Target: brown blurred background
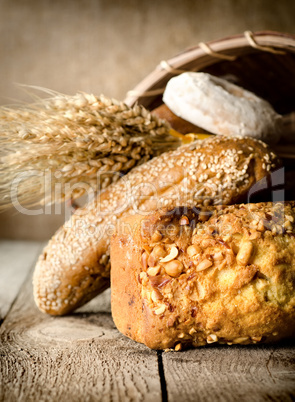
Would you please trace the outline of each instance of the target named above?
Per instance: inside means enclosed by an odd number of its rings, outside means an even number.
[[[0,50],[1,54],[0,73],[0,105],[7,104],[19,100],[28,100],[28,96],[14,84],[19,83],[45,87],[67,94],[72,94],[81,91],[105,95],[119,99],[124,99],[126,92],[153,70],[158,63],[201,41],[207,41],[242,32],[246,30],[274,30],[284,32],[295,33],[294,17],[295,13],[295,0],[258,0],[254,1],[244,0],[163,0],[159,1],[145,0],[74,0],[70,1],[54,0],[0,0]],[[23,215],[13,210],[0,215],[0,237],[42,240],[49,238],[52,234],[64,221],[64,214],[45,214],[34,216]]]

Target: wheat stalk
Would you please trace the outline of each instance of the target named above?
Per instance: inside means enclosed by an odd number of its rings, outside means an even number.
[[[73,96],[61,95],[50,90],[51,98],[40,100],[32,104],[15,107],[0,107],[0,147],[2,155],[0,162],[0,209],[5,209],[12,204],[12,194],[16,194],[19,202],[27,205],[46,204],[78,198],[86,191],[86,187],[76,186],[82,182],[94,191],[104,188],[134,167],[163,152],[177,147],[180,140],[170,135],[168,124],[154,116],[142,106],[136,105],[132,108],[121,102],[102,96],[98,97],[85,93],[80,93]],[[45,176],[50,179],[46,183]]]

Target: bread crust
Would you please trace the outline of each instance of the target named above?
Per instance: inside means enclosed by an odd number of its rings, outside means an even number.
[[[209,132],[221,135],[236,136],[236,135],[253,137],[264,141],[270,144],[277,143],[281,135],[282,123],[282,116],[277,114],[268,102],[243,88],[231,83],[224,79],[202,72],[187,72],[170,79],[168,82],[163,95],[163,101],[173,113],[192,124],[202,127]]]
[[[204,129],[193,124],[183,119],[175,114],[169,109],[167,105],[163,104],[158,107],[154,109],[153,108],[152,114],[168,122],[172,129],[182,134],[197,133],[208,133],[208,131],[204,130]]]
[[[118,329],[125,335],[154,349],[197,347],[216,342],[223,344],[246,344],[271,342],[295,335],[295,202],[275,203],[244,204],[225,207],[210,207],[205,209],[181,207],[154,213],[148,217],[135,216],[125,222],[112,237],[111,248],[112,275],[111,279],[113,319]],[[174,256],[173,249],[177,249],[177,256],[168,262],[161,255]],[[181,272],[170,269],[176,266],[181,263]],[[162,254],[158,252],[161,248],[166,251]]]
[[[136,168],[106,189],[92,202],[77,211],[65,225],[58,230],[43,251],[37,262],[33,279],[35,301],[40,310],[55,315],[66,314],[85,303],[108,287],[110,282],[109,240],[119,218],[138,213],[146,213],[167,206],[182,203],[187,205],[226,204],[243,201],[254,184],[279,166],[276,156],[261,142],[255,140],[223,137],[213,137],[205,140],[181,147],[174,151],[168,152]]]

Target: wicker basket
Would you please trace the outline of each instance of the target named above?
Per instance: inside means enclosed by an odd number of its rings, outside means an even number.
[[[245,33],[206,43],[201,43],[197,46],[186,50],[180,54],[166,61],[162,61],[152,72],[131,91],[127,95],[125,101],[129,106],[137,102],[151,110],[158,106],[162,103],[162,94],[167,83],[170,78],[185,71],[201,71],[231,79],[237,84],[251,91],[270,102],[276,111],[284,115],[290,114],[290,125],[294,125],[295,99],[295,35],[267,31],[253,33],[247,30]],[[293,144],[284,144],[282,140],[276,147],[277,153],[284,158],[295,158],[295,139]]]

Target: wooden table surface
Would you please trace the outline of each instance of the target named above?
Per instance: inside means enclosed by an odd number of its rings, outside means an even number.
[[[52,317],[39,312],[34,303],[32,293],[32,269],[43,244],[39,242],[1,241],[0,246],[0,314],[1,331],[0,356],[0,401],[6,401],[178,401],[281,401],[286,402],[295,400],[295,352],[294,343],[290,342],[273,346],[213,346],[181,352],[160,352],[154,351],[123,336],[116,330],[110,314],[110,292],[107,291],[73,314],[65,317]]]

